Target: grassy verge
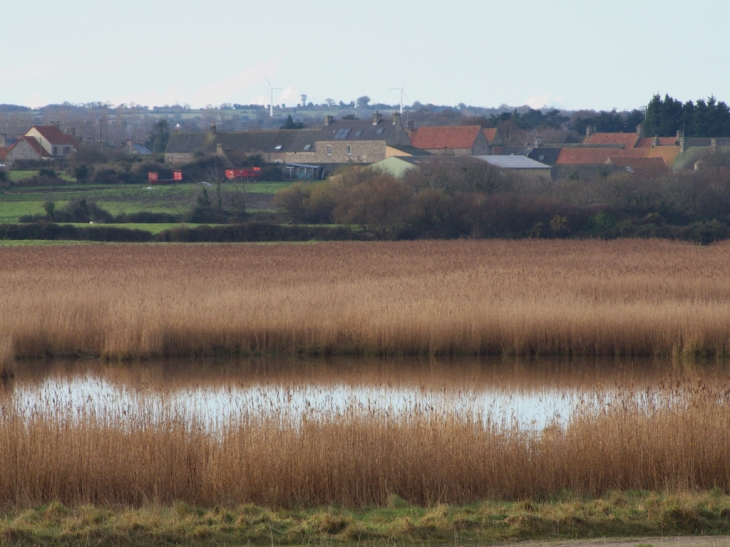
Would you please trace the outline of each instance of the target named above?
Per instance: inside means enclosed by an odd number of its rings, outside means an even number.
[[[112,223],[96,224],[92,225],[87,223],[64,223],[60,225],[70,225],[79,228],[88,228],[93,226],[102,227],[111,227],[124,228],[132,230],[141,230],[156,234],[169,229],[176,228],[194,228],[200,225],[198,224],[176,223]]]
[[[39,170],[32,170],[12,171],[12,170],[8,172],[8,176],[11,181],[18,181],[33,177],[39,174]],[[67,181],[74,181],[74,178],[62,172],[57,172],[58,177]]]
[[[115,215],[124,212],[129,214],[141,211],[181,214],[188,211],[203,188],[199,183],[182,183],[184,184],[155,186],[150,190],[147,185],[119,185],[79,184],[57,187],[11,188],[0,194],[0,223],[14,223],[23,215],[43,213],[42,204],[48,201],[54,201],[58,207],[63,207],[68,201],[83,199],[93,202]],[[270,210],[267,199],[277,191],[291,184],[278,182],[261,182],[246,185],[246,193],[252,196],[249,206],[250,211],[263,210]],[[11,180],[20,180],[24,174],[36,172],[11,172]],[[228,191],[231,186],[224,183],[223,190]],[[214,194],[214,188],[208,188],[209,193]]]
[[[730,533],[730,496],[715,492],[674,495],[647,492],[631,493],[614,492],[600,499],[580,500],[567,496],[563,499],[544,502],[527,501],[511,503],[489,501],[465,506],[439,505],[427,508],[413,506],[394,496],[386,507],[361,509],[327,508],[282,510],[272,510],[252,505],[233,507],[196,508],[181,502],[168,506],[151,505],[140,508],[119,508],[88,506],[70,508],[56,502],[28,509],[12,509],[0,514],[0,539],[6,544],[73,545],[154,545],[171,543],[193,545],[413,544],[466,544],[504,542],[532,539],[539,540],[615,537],[642,537],[676,535],[720,535]]]

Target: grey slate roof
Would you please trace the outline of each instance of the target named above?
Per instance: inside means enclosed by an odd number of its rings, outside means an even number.
[[[542,169],[551,170],[550,166],[531,159],[527,157],[518,155],[494,155],[490,156],[473,156],[476,158],[503,169]]]
[[[553,165],[556,163],[558,156],[560,152],[560,148],[551,148],[539,147],[532,150],[526,156],[531,159],[547,165]]]
[[[309,143],[314,149],[315,137],[320,130],[288,130],[256,131],[232,133],[172,133],[165,151],[167,153],[192,153],[196,152],[215,153],[218,143],[222,145],[223,151],[238,151],[246,153],[256,153],[297,152],[304,151],[304,147]]]
[[[384,140],[389,145],[410,145],[410,140],[400,123],[394,124],[391,118],[385,117],[374,125],[371,119],[363,120],[334,120],[320,129],[316,141],[380,141]]]

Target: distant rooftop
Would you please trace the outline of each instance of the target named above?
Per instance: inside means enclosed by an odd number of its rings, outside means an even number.
[[[551,170],[550,166],[521,155],[495,155],[487,156],[484,155],[480,156],[474,156],[475,158],[486,162],[496,167],[504,169],[542,169]]]

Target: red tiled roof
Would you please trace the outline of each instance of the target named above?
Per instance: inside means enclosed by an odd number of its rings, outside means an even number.
[[[52,145],[67,145],[76,146],[77,144],[76,140],[72,137],[64,133],[57,127],[52,125],[50,126],[32,126],[31,129],[35,129]]]
[[[584,144],[603,145],[608,145],[612,144],[625,146],[627,148],[634,148],[639,139],[636,133],[595,133],[585,139]]]
[[[658,146],[677,146],[677,137],[658,137]],[[653,145],[654,138],[640,138],[635,147],[638,148],[650,148],[655,145]]]
[[[649,156],[650,149],[642,148],[631,148],[629,149],[614,149],[614,154],[610,157],[635,158],[645,158]]]
[[[638,158],[616,157],[616,156],[609,159],[611,164],[622,167],[629,167],[635,171],[640,171],[645,173],[649,172],[657,174],[665,173],[667,170],[667,166],[661,158]]]
[[[605,164],[610,157],[618,151],[618,149],[608,148],[562,148],[554,165],[596,165]]]
[[[473,146],[478,135],[482,128],[478,125],[474,126],[423,126],[412,132],[410,136],[412,146],[423,149],[471,149]]]
[[[484,130],[483,131],[487,139],[490,144],[493,143],[496,138],[498,128],[484,128]]]
[[[680,152],[680,146],[658,146],[660,147],[655,147],[650,150],[648,157],[653,158],[661,158],[667,166],[671,166],[673,164]]]

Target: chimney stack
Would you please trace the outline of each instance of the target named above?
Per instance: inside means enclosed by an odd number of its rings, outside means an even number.
[[[711,141],[711,149],[713,153],[715,153],[717,149],[717,142],[715,138],[712,138]]]
[[[399,125],[400,123],[400,118],[401,116],[399,112],[395,112],[393,115],[393,125]]]
[[[592,125],[589,123],[586,127],[586,138],[590,138],[593,133],[594,133],[594,129]]]
[[[331,124],[334,120],[334,116],[330,115],[326,115],[325,118],[324,125],[326,126]]]
[[[656,136],[652,139],[652,146],[655,147],[659,146],[659,138],[660,137]]]
[[[380,113],[376,111],[376,113],[374,113],[372,117],[373,121],[373,125],[376,125],[381,121],[382,117]]]
[[[414,121],[410,119],[409,118],[406,122],[406,131],[409,133],[413,131],[414,131]]]
[[[680,149],[680,152],[685,152],[686,150],[686,141],[685,137],[684,130],[678,130],[677,133],[677,138]]]
[[[211,124],[210,130],[210,134],[214,136],[217,132],[217,130],[215,122],[213,121]]]
[[[636,129],[637,137],[639,138],[643,138],[644,136],[643,124],[641,123],[637,125]]]
[[[222,143],[217,143],[216,146],[216,154],[219,155],[223,155],[223,150]]]
[[[534,143],[535,148],[540,147],[543,145],[543,137],[539,135],[536,135]]]

